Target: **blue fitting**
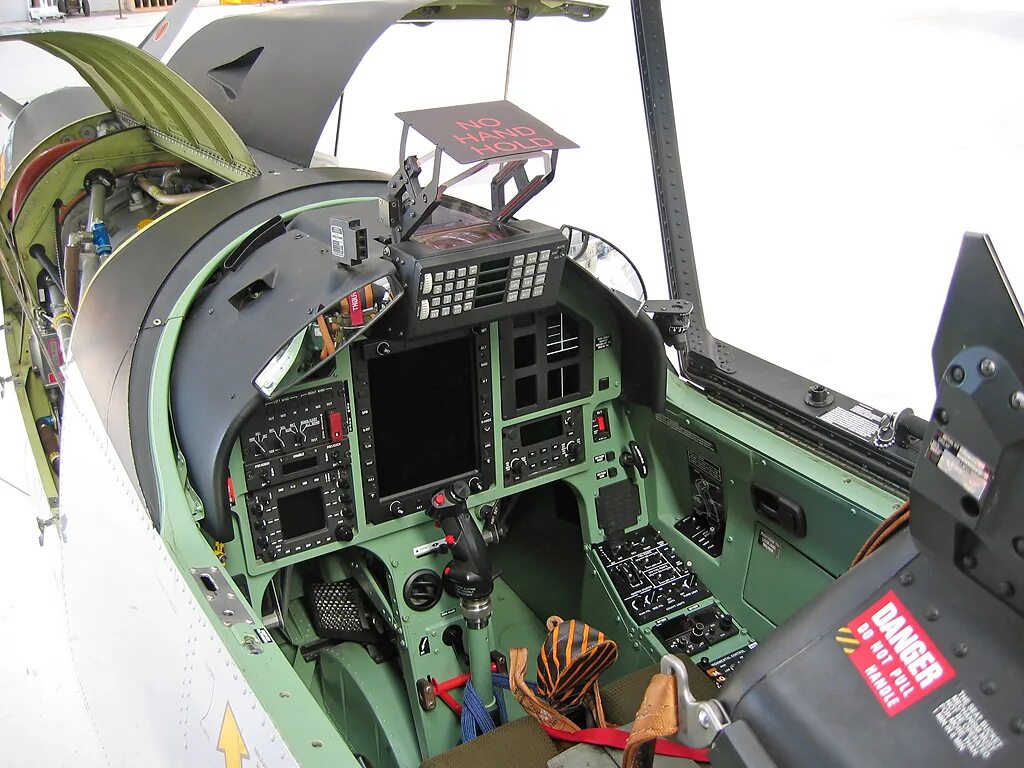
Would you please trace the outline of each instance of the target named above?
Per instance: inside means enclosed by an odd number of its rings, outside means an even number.
[[[111,254],[112,248],[106,226],[104,222],[95,222],[92,227],[93,241],[97,256],[102,258]]]

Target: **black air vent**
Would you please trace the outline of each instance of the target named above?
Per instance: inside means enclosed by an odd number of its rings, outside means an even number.
[[[427,569],[422,569],[412,574],[407,580],[403,589],[403,596],[408,607],[415,611],[421,612],[433,608],[440,600],[443,590],[441,577],[434,571]]]

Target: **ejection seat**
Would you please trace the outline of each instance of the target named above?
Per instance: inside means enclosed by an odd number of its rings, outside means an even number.
[[[473,740],[430,758],[422,763],[421,768],[479,768],[486,766],[497,768],[547,768],[548,761],[574,745],[552,739],[531,716],[527,715],[497,728]],[[619,678],[601,689],[602,703],[609,722],[619,724],[632,722],[640,706],[651,679],[659,670],[659,666],[650,666]],[[688,669],[691,689],[698,699],[709,699],[716,695],[716,685],[687,657],[682,659]],[[697,767],[696,763],[677,758],[672,765],[680,768]]]

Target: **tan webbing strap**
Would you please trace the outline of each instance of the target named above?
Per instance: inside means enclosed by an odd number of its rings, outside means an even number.
[[[509,654],[509,687],[516,699],[525,711],[542,724],[561,731],[572,732],[579,731],[579,727],[547,704],[539,699],[525,683],[525,676],[528,660],[528,653],[526,648],[512,648]]]
[[[653,762],[656,739],[672,736],[677,733],[679,728],[679,715],[675,676],[658,673],[654,675],[646,692],[632,729],[627,739],[623,759],[623,768],[649,768]]]

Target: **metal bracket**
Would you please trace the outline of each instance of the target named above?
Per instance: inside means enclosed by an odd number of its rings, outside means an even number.
[[[255,625],[247,608],[230,587],[222,572],[217,567],[204,567],[202,568],[190,568],[190,573],[198,584],[219,621],[226,627],[231,627],[237,624]]]
[[[37,518],[37,524],[39,531],[38,543],[42,547],[44,544],[46,529],[51,526],[55,527],[62,542],[67,543],[65,531],[66,527],[66,516],[58,513],[46,518]]]
[[[688,686],[688,672],[682,661],[673,655],[664,655],[661,661],[661,673],[675,676],[678,702],[679,729],[675,738],[682,744],[696,748],[705,748],[710,746],[719,732],[729,724],[730,720],[723,707],[717,700],[697,701]]]
[[[690,319],[694,309],[694,305],[691,301],[683,299],[672,299],[668,300],[649,300],[644,304],[643,311],[650,313],[665,343],[679,350],[686,349],[686,333],[690,327]]]

